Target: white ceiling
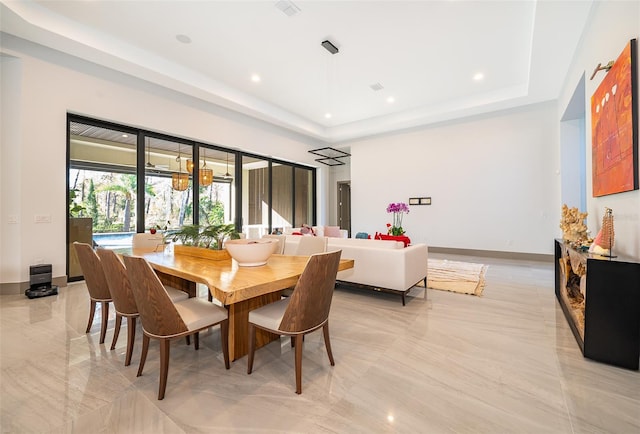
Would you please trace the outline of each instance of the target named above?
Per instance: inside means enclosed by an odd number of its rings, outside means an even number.
[[[1,31],[50,47],[284,127],[330,143],[507,108],[555,99],[558,95],[593,2],[584,0],[554,1],[455,1],[295,1],[301,12],[289,17],[276,7],[277,1],[110,1],[3,0]],[[320,45],[327,38],[341,50],[333,56]],[[178,41],[176,35],[187,35],[192,42],[186,44]],[[369,86],[378,82],[385,88],[375,92]],[[251,80],[252,74],[260,74],[259,84]],[[485,75],[481,81],[472,79],[478,73]]]

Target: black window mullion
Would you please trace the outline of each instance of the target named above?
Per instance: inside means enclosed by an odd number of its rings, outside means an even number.
[[[136,152],[137,150],[136,159],[136,170],[137,174],[136,181],[136,185],[137,189],[136,194],[136,230],[139,234],[145,231],[145,165],[145,136],[142,132],[138,132],[137,137]]]
[[[192,180],[193,189],[192,193],[193,213],[193,224],[198,225],[200,220],[199,217],[200,210],[199,205],[199,171],[200,157],[199,159],[200,152],[198,143],[194,143],[192,147],[193,156],[192,154],[193,162]]]
[[[237,152],[233,152],[234,162],[234,178],[232,182],[235,184],[235,205],[236,209],[235,216],[235,221],[236,231],[241,232],[243,227],[242,204],[243,197],[242,196],[242,157],[241,153]]]
[[[269,184],[268,197],[269,204],[268,215],[268,232],[269,234],[273,232],[273,221],[272,217],[273,211],[273,170],[272,161],[270,158],[268,161],[268,180]]]

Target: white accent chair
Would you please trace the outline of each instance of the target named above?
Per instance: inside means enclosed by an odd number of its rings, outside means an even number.
[[[278,241],[278,246],[274,252],[274,254],[283,254],[285,245],[286,237],[285,235],[267,234],[262,237],[262,238],[275,239]]]
[[[132,245],[133,249],[139,250],[143,250],[151,252],[159,252],[163,251],[165,246],[164,241],[163,235],[160,233],[153,234],[149,233],[137,233],[133,235],[132,241]]]
[[[309,256],[313,254],[327,252],[327,238],[323,236],[302,236],[298,244],[297,249],[295,254],[298,256]]]

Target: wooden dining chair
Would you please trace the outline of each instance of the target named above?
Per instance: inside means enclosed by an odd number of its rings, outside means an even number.
[[[96,252],[100,260],[113,301],[116,313],[115,329],[110,350],[114,350],[118,339],[123,317],[127,318],[127,347],[125,359],[125,367],[130,365],[135,338],[136,319],[139,317],[139,313],[124,264],[120,258],[113,250],[98,248]],[[174,288],[165,286],[168,295],[174,303],[185,300],[189,297],[187,293]]]
[[[336,251],[311,255],[303,272],[297,283],[291,296],[259,308],[249,312],[249,347],[247,373],[251,374],[253,366],[255,347],[256,327],[275,334],[290,336],[295,340],[295,359],[296,393],[301,394],[303,336],[322,327],[324,336],[325,345],[331,366],[335,365],[330,343],[328,318],[340,259],[341,251]]]
[[[163,285],[147,261],[141,257],[124,256],[124,262],[138,308],[143,329],[143,347],[137,377],[142,375],[151,338],[158,339],[160,343],[160,370],[158,399],[162,400],[165,394],[169,363],[170,347],[170,340],[178,337],[194,335],[194,347],[199,348],[199,331],[219,324],[221,333],[221,343],[226,370],[230,368],[229,361],[228,336],[228,314],[226,309],[197,297],[191,298],[174,304],[169,297]]]
[[[81,267],[90,298],[90,310],[86,333],[89,333],[94,319],[96,304],[101,302],[101,330],[99,343],[103,345],[105,338],[108,320],[109,304],[113,300],[99,259],[92,247],[86,243],[73,242],[73,245],[77,255],[80,266]]]

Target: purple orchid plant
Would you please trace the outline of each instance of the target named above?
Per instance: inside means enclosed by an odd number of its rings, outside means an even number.
[[[397,203],[390,203],[387,207],[387,213],[393,213],[393,222],[389,230],[389,233],[394,236],[403,235],[405,231],[403,230],[402,225],[403,213],[409,213],[409,208],[407,204],[402,202]]]

